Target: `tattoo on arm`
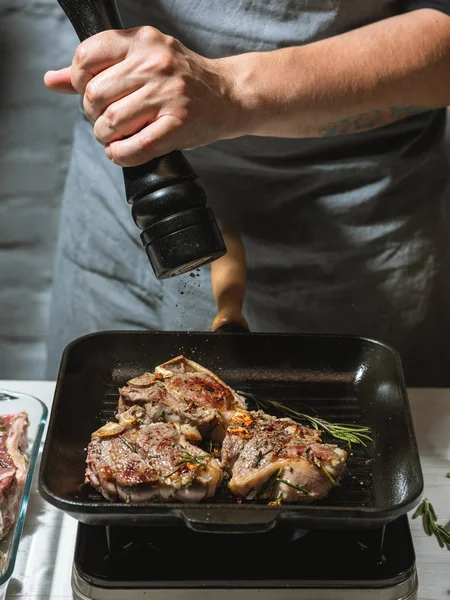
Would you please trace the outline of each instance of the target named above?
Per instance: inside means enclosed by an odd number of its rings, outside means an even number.
[[[431,108],[419,106],[409,106],[405,107],[390,107],[386,109],[378,109],[349,117],[332,124],[327,125],[319,130],[319,136],[324,137],[352,134],[368,131],[377,128],[385,126],[415,114],[432,110]]]

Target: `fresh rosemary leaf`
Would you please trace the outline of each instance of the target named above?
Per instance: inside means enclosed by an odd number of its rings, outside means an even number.
[[[209,457],[210,456],[206,453],[203,455],[199,456],[195,456],[189,453],[185,452],[183,453],[182,454],[182,461],[195,464],[204,465],[205,465],[205,459]]]
[[[282,502],[282,498],[283,496],[281,492],[279,492],[279,493],[275,499],[275,500],[269,502],[268,505],[273,506],[279,506]]]
[[[123,437],[119,435],[119,438],[122,442],[131,452],[136,453],[137,453],[137,450],[135,446]]]
[[[447,548],[450,552],[450,532],[437,523],[437,518],[433,505],[426,499],[424,499],[415,512],[412,518],[415,519],[421,516],[425,533],[430,536],[434,536],[441,548]]]
[[[412,517],[414,519],[418,518],[419,516],[423,516],[425,508],[425,506],[423,502],[421,503],[420,503]]]
[[[279,478],[283,470],[284,469],[280,468],[271,475],[261,486],[255,498],[261,498],[267,494],[269,495],[269,500],[272,501],[276,488]]]
[[[433,505],[432,507],[431,503],[428,503],[428,507],[429,513],[433,522],[435,522],[437,521],[437,517]]]
[[[371,428],[363,425],[343,424],[329,422],[323,419],[300,412],[273,399],[264,397],[257,397],[250,393],[238,391],[238,393],[254,401],[258,409],[268,409],[272,408],[281,412],[286,416],[298,421],[309,421],[310,426],[316,430],[323,430],[333,437],[346,442],[350,448],[352,444],[359,444],[366,447],[368,442],[372,442],[371,432]]]
[[[277,505],[281,504],[283,495],[280,491],[275,499],[275,494],[278,483],[283,483],[306,495],[310,493],[309,491],[287,480],[281,478],[284,468],[280,468],[272,474],[261,486],[255,497],[259,500],[265,496],[268,497],[268,505]]]
[[[253,464],[254,467],[257,467],[261,461],[263,457],[263,455],[261,451],[259,451],[257,455]]]
[[[335,479],[332,475],[326,468],[322,467],[322,470],[324,473],[329,479],[333,485],[334,486],[336,487],[337,485],[337,483]]]
[[[187,467],[189,465],[195,465],[195,467],[192,471],[192,480],[194,479],[198,469],[201,467],[205,467],[206,465],[205,459],[210,457],[210,455],[206,453],[201,456],[195,456],[189,453],[185,452],[181,454],[181,460],[177,464],[175,470],[165,477],[170,477],[181,470],[183,467]]]
[[[301,487],[289,481],[283,479],[279,479],[277,480],[281,483],[283,483],[294,489],[295,489],[303,494],[308,495],[310,494],[310,492],[304,488]]]

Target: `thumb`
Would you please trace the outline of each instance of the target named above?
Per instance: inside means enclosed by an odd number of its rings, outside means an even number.
[[[73,88],[71,80],[71,67],[67,67],[56,71],[48,71],[45,73],[44,80],[46,87],[52,91],[65,94],[77,94],[76,90]]]

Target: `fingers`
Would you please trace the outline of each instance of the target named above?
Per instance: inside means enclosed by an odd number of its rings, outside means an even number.
[[[130,47],[129,36],[129,31],[120,31],[112,30],[100,33],[89,38],[82,42],[77,48],[72,64],[72,85],[79,94],[84,94],[87,85],[90,80],[104,70],[122,61],[126,56]]]
[[[120,140],[128,136],[135,134],[149,124],[157,119],[159,107],[148,106],[149,102],[147,91],[143,88],[129,95],[110,105],[100,117],[95,121],[94,130],[94,134],[97,140],[104,145],[109,144],[114,141]]]
[[[56,71],[49,71],[45,73],[44,78],[44,83],[48,89],[55,92],[67,94],[76,94],[77,92],[74,88],[72,84],[71,77],[71,67],[67,67]]]
[[[106,154],[114,163],[123,167],[127,167],[141,165],[158,156],[162,156],[176,149],[184,149],[182,135],[183,123],[180,119],[171,115],[164,115],[134,135],[126,139],[113,142],[104,149]]]
[[[177,149],[194,148],[214,141],[222,131],[223,123],[228,121],[222,114],[226,104],[222,101],[229,96],[223,90],[222,71],[214,66],[212,62],[189,51],[177,41],[153,28],[145,26],[121,31],[112,30],[102,32],[87,39],[78,46],[71,67],[60,71],[46,73],[45,83],[51,89],[68,93],[76,92],[82,95],[86,116],[94,125],[94,133],[98,141],[105,145],[105,154],[117,164],[125,167],[137,166]]]
[[[83,95],[89,81],[105,69],[122,61],[129,50],[129,31],[116,31],[112,30],[98,34],[87,39],[78,46],[71,66],[57,71],[48,71],[44,77],[44,83],[50,90],[61,93],[78,93]]]
[[[91,79],[87,84],[85,89],[83,102],[86,115],[94,123],[103,113],[107,107],[138,90],[145,84],[145,79],[138,77],[138,69],[134,68],[125,60],[103,71]]]

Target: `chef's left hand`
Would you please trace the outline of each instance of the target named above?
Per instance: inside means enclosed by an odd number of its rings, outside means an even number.
[[[187,49],[177,40],[151,27],[145,26],[122,31],[110,30],[87,39],[78,46],[71,67],[46,73],[44,81],[50,90],[65,93],[78,93],[84,95],[84,109],[89,120],[94,123],[94,136],[104,145],[107,156],[117,164],[123,166],[138,165],[176,149],[189,149],[208,144],[216,140],[244,135],[243,114],[233,71],[233,59],[207,59]]]

